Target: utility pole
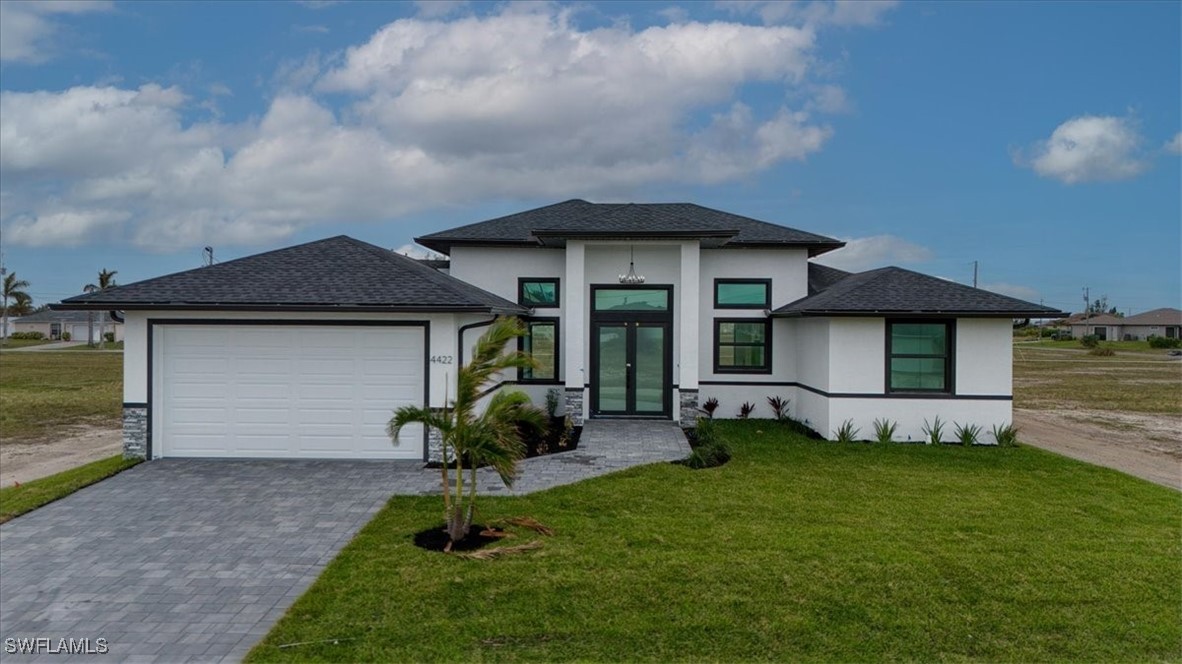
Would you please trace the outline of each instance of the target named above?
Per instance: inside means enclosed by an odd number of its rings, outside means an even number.
[[[979,263],[976,259],[973,262],[973,287],[976,288],[978,287],[978,269]]]
[[[1086,285],[1083,289],[1084,293],[1083,298],[1085,302],[1084,334],[1084,336],[1088,336],[1088,322],[1090,319],[1090,310],[1091,306],[1090,295],[1090,289]]]

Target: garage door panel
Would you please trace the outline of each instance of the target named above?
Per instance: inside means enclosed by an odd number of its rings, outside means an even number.
[[[393,445],[384,431],[388,420],[399,406],[422,404],[424,387],[424,333],[422,327],[282,326],[233,326],[169,325],[160,330],[162,367],[158,375],[161,397],[159,431],[161,456],[220,456],[290,458],[422,458],[422,429],[418,425],[404,429],[399,446]]]

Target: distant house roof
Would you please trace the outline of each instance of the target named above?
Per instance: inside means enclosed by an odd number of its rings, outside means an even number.
[[[561,245],[568,238],[589,238],[604,237],[646,239],[667,238],[707,238],[717,245],[744,247],[807,247],[810,257],[841,247],[845,244],[835,239],[688,203],[646,204],[598,204],[576,199],[560,203],[418,237],[415,242],[446,255],[454,245],[477,244],[521,245],[532,246]]]
[[[1182,310],[1171,308],[1159,308],[1122,319],[1122,324],[1127,325],[1158,326],[1163,326],[1168,325],[1173,326],[1182,325]]]
[[[808,262],[808,295],[814,295],[828,288],[851,275],[852,273],[813,262]]]
[[[53,307],[63,309],[279,309],[354,311],[474,311],[498,313],[524,313],[526,309],[516,304],[394,252],[343,235],[108,289],[100,292],[70,298]]]
[[[95,324],[104,323],[109,324],[118,322],[111,317],[107,311],[100,312],[86,311],[43,310],[29,315],[22,316],[17,319],[10,319],[10,322],[21,324],[32,323],[36,324],[45,323],[87,323],[93,315]]]
[[[1127,319],[1121,318],[1108,314],[1093,314],[1089,316],[1085,314],[1070,321],[1070,325],[1122,325],[1127,324]]]
[[[846,276],[816,293],[779,308],[772,313],[779,316],[908,315],[953,315],[1007,317],[1055,317],[1064,314],[1051,308],[896,267],[886,267]]]

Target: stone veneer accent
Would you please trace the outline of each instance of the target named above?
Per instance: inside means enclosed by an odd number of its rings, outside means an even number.
[[[565,412],[571,419],[573,426],[580,427],[584,425],[584,390],[581,388],[570,389],[568,387],[565,391]]]
[[[699,410],[699,390],[693,389],[679,389],[679,424],[683,427],[691,427],[695,425],[696,420],[701,414]]]
[[[137,458],[146,460],[147,454],[148,424],[148,409],[146,405],[124,405],[122,415],[123,447],[123,456],[127,459]]]
[[[444,462],[443,447],[443,440],[441,432],[433,427],[427,427],[428,444],[427,459],[428,463],[435,463]]]

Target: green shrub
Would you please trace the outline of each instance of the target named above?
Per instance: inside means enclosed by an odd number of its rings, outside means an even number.
[[[890,443],[894,442],[894,435],[898,429],[898,424],[888,419],[876,419],[874,422],[875,438],[878,443]]]
[[[63,342],[64,341],[70,341],[72,337],[71,333],[69,332],[63,332],[61,336]]]
[[[44,333],[37,331],[30,331],[28,332],[16,332],[9,335],[9,338],[15,340],[43,340],[45,337]]]
[[[1017,445],[1017,438],[1018,430],[1013,424],[1006,424],[1004,425],[994,425],[992,428],[992,433],[998,445],[1002,447],[1013,447]]]
[[[1182,339],[1178,338],[1171,338],[1152,335],[1148,337],[1148,343],[1151,348],[1158,349],[1167,349],[1182,348]]]
[[[1102,356],[1108,357],[1116,355],[1113,348],[1106,346],[1098,346],[1089,350],[1087,354],[1094,356]]]
[[[855,442],[860,429],[855,427],[852,419],[846,419],[834,433],[834,439],[840,443],[848,443]]]
[[[695,440],[691,454],[679,463],[693,469],[700,469],[720,466],[729,461],[732,455],[730,448],[720,436],[713,420],[705,418],[697,418],[694,433]]]
[[[1099,337],[1093,334],[1094,335],[1085,335],[1079,339],[1080,344],[1085,348],[1094,348],[1098,347],[1099,343]]]
[[[928,444],[936,445],[942,443],[943,430],[945,423],[937,416],[930,425],[925,417],[922,431],[927,440]]]
[[[115,336],[114,332],[105,332],[103,335],[104,340],[109,343],[113,343],[115,340]]]
[[[954,434],[957,439],[964,446],[969,446],[977,444],[982,431],[982,427],[978,425],[963,425],[955,424]]]

